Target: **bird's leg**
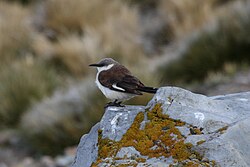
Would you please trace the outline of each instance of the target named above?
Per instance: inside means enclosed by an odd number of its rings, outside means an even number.
[[[117,106],[117,98],[115,101],[109,102],[106,104],[104,108],[106,108],[110,106]]]
[[[115,103],[116,106],[119,107],[125,107],[125,105],[121,104],[123,102],[121,101],[116,100]]]
[[[108,102],[105,106],[104,108],[106,108],[110,106],[113,106],[114,104],[114,102]]]
[[[121,104],[122,102],[123,101],[119,101],[116,99],[115,101],[107,103],[105,106],[105,108],[106,108],[110,106],[122,107],[126,106]]]

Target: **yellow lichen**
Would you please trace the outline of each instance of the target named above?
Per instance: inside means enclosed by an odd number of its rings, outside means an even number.
[[[193,162],[189,162],[185,164],[184,163],[183,167],[199,167],[201,165]]]
[[[180,161],[187,159],[188,159],[188,158],[191,154],[190,150],[188,148],[185,144],[183,140],[181,141],[180,141],[173,145],[173,148],[171,149],[171,153],[173,157],[174,158]]]
[[[225,126],[221,128],[217,131],[222,134],[228,129],[228,126]]]
[[[112,156],[116,154],[117,150],[118,147],[117,142],[114,141],[106,138],[104,139],[102,139],[102,131],[100,130],[97,132],[99,133],[98,138],[98,155],[100,158],[104,158]]]
[[[201,140],[197,142],[197,145],[199,145],[205,142],[207,140]]]
[[[145,116],[143,112],[138,113],[133,122],[131,126],[123,136],[121,140],[117,142],[107,139],[102,139],[101,131],[99,131],[98,150],[98,159],[95,164],[102,162],[101,160],[107,157],[115,158],[115,156],[119,150],[123,147],[128,147],[132,146],[144,156],[153,157],[159,157],[163,156],[168,157],[173,157],[175,162],[181,162],[185,160],[190,160],[191,154],[195,155],[197,157],[202,157],[192,150],[192,144],[183,142],[185,139],[180,132],[176,126],[182,126],[186,123],[179,120],[170,119],[168,115],[162,113],[162,109],[161,104],[157,104],[150,110],[146,110],[147,117],[147,121],[144,129],[140,129],[142,121],[143,121]],[[184,166],[197,166],[197,164],[189,162]],[[134,160],[139,163],[140,162],[145,162],[145,159],[138,159],[138,158]]]
[[[203,134],[202,129],[195,126],[193,127],[191,127],[190,130],[191,135],[198,135]]]

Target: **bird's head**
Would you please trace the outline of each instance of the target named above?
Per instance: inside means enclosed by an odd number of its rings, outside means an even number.
[[[93,67],[97,67],[97,69],[99,72],[102,71],[107,70],[111,68],[116,64],[118,64],[118,62],[117,62],[111,58],[105,58],[103,59],[97,63],[95,64],[90,64],[89,66]]]

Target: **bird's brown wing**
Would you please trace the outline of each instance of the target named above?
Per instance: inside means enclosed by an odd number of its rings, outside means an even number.
[[[140,80],[133,76],[132,75],[128,69],[121,65],[114,65],[111,70],[104,71],[100,72],[98,79],[102,85],[112,90],[118,91],[121,92],[134,94],[138,95],[142,95],[142,93],[137,89],[145,86],[140,81]]]

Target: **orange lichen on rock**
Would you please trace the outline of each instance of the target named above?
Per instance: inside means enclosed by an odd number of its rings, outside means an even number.
[[[221,134],[223,134],[228,128],[228,126],[225,126],[223,127],[218,130],[217,131]]]
[[[98,140],[99,147],[98,154],[98,158],[97,162],[99,163],[100,159],[104,159],[107,157],[115,158],[115,156],[119,150],[123,147],[128,147],[132,146],[144,156],[148,156],[149,158],[162,156],[167,157],[172,157],[175,161],[180,162],[187,160],[190,161],[190,156],[195,155],[196,157],[196,152],[192,151],[192,144],[184,142],[185,138],[180,132],[176,126],[184,126],[186,123],[179,120],[170,119],[168,115],[162,113],[162,109],[161,104],[157,104],[151,109],[146,111],[146,113],[141,112],[137,114],[131,126],[123,136],[121,140],[116,142],[108,139],[102,139],[101,130],[99,133],[99,142]],[[145,125],[144,128],[141,128],[141,124],[144,120]],[[196,166],[196,163],[189,163],[190,166]],[[145,114],[147,115],[147,119],[145,121]],[[124,157],[125,159],[128,157]]]
[[[201,140],[199,141],[195,144],[199,145],[207,141],[205,140]]]
[[[98,156],[100,159],[103,158],[110,157],[114,156],[117,152],[119,148],[118,147],[118,143],[112,140],[105,138],[106,139],[102,139],[102,131],[100,130],[97,132],[99,133],[98,138]]]
[[[162,113],[161,104],[156,104],[152,110],[147,111],[147,115],[148,121],[146,124],[144,129],[140,129],[141,122],[143,121],[144,117],[144,113],[139,113],[136,117],[133,123],[121,140],[120,142],[123,147],[133,146],[137,150],[143,155],[150,157],[158,157],[163,156],[167,157],[172,156],[179,160],[183,160],[189,156],[186,145],[183,141],[184,139],[179,131],[175,126],[180,125],[185,125],[181,121],[177,121],[169,118],[169,116]],[[180,147],[173,147],[177,145]]]
[[[182,167],[200,167],[201,165],[193,162],[189,162],[187,163]]]
[[[181,161],[187,159],[188,159],[191,154],[190,150],[188,148],[182,139],[181,141],[180,141],[173,145],[173,148],[171,149],[171,153],[173,157],[173,158],[177,159]]]
[[[203,134],[202,130],[204,129],[202,128],[200,128],[195,126],[191,126],[190,129],[190,134],[193,135],[199,135]]]

